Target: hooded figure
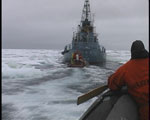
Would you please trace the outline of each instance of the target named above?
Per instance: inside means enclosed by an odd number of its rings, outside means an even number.
[[[143,42],[139,40],[137,40],[133,42],[131,48],[131,59],[137,59],[148,58],[149,57],[149,53],[148,52],[145,48]]]
[[[147,50],[146,50],[142,41],[138,40],[137,40],[133,42],[131,48],[131,58],[128,62],[124,64],[119,68],[117,69],[115,73],[111,75],[108,79],[108,87],[112,90],[118,90],[123,86],[127,86],[128,90],[128,93],[133,97],[136,102],[138,106],[139,114],[139,120],[149,120],[149,54]]]

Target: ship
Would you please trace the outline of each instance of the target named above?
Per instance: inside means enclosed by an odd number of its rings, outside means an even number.
[[[85,0],[80,23],[77,27],[77,28],[76,32],[73,32],[72,42],[64,47],[64,51],[60,53],[62,53],[64,57],[63,58],[63,62],[68,63],[70,63],[72,54],[77,51],[79,51],[84,59],[88,64],[98,64],[105,63],[106,59],[106,51],[105,47],[99,44],[98,38],[98,34],[96,32],[96,27],[94,25],[94,20],[91,15],[90,5],[89,0]]]

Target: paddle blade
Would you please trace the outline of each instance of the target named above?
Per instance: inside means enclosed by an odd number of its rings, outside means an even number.
[[[96,96],[100,94],[108,88],[108,86],[106,85],[99,87],[91,91],[90,91],[87,93],[83,95],[78,97],[77,101],[77,105],[78,105]]]

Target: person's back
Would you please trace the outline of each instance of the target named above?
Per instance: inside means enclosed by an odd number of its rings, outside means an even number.
[[[148,58],[144,59],[130,60],[126,65],[126,71],[127,69],[126,73],[125,78],[126,76],[125,83],[127,83],[128,87],[128,89],[129,93],[130,93],[134,96],[135,96],[137,102],[140,103],[148,102],[148,93],[149,87],[148,89],[149,85],[148,87],[149,79],[149,59]]]
[[[144,46],[141,41],[136,41],[132,44],[131,51],[131,60],[130,60],[125,64],[118,69],[114,74],[109,77],[108,81],[108,85],[110,89],[115,90],[119,89],[123,86],[125,85],[128,87],[128,91],[130,95],[131,94],[137,103],[139,107],[140,116],[140,120],[148,120],[149,108],[149,62],[148,53],[145,49]]]

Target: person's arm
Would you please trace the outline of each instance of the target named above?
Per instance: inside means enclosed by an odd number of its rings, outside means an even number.
[[[122,87],[123,86],[125,85],[125,80],[124,82],[125,76],[125,70],[126,72],[125,67],[121,66],[123,67],[121,67],[113,74],[108,78],[108,87],[112,90],[120,90]]]

